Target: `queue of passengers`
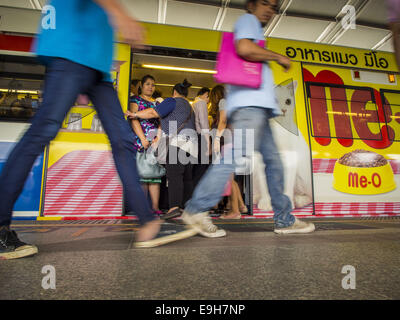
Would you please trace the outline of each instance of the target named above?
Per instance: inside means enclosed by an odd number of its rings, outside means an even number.
[[[225,88],[220,84],[211,89],[204,87],[199,90],[192,104],[188,100],[189,89],[191,85],[186,79],[181,83],[176,84],[172,91],[172,98],[162,99],[160,91],[156,91],[156,79],[150,75],[146,75],[141,80],[135,79],[131,81],[131,92],[129,102],[128,120],[135,135],[134,148],[138,151],[136,164],[140,177],[141,185],[151,204],[153,212],[159,215],[163,219],[170,219],[178,217],[182,214],[186,202],[191,198],[193,190],[207,170],[212,160],[220,153],[224,142],[223,137],[224,130],[228,130],[225,109]],[[225,219],[240,219],[242,213],[247,213],[248,209],[244,203],[241,190],[237,182],[238,177],[232,176],[225,189],[222,202],[214,207],[214,213]],[[158,154],[157,163],[150,159],[150,150],[158,150],[163,136],[168,137],[164,161]],[[174,132],[169,132],[173,123],[176,129],[176,138],[171,138]],[[166,203],[160,211],[160,199],[167,199]],[[153,108],[158,106],[163,101],[162,107],[158,112]],[[188,132],[194,132],[197,136],[192,138]],[[211,132],[215,132],[215,137],[211,137]]]

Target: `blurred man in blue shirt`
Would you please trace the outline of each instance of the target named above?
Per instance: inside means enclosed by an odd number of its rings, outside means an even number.
[[[0,176],[0,259],[12,259],[32,255],[38,252],[37,247],[20,241],[15,232],[10,229],[13,206],[22,190],[27,177],[35,160],[43,151],[45,146],[56,136],[67,113],[76,100],[79,94],[87,94],[94,105],[104,128],[109,138],[117,171],[121,179],[127,204],[138,216],[141,227],[137,235],[137,243],[145,247],[163,244],[159,240],[160,221],[152,213],[141,188],[136,167],[136,153],[133,147],[133,133],[124,117],[118,97],[110,80],[109,74],[112,63],[114,31],[119,32],[125,41],[132,46],[140,45],[143,41],[143,29],[137,21],[127,15],[117,0],[54,0],[49,3],[55,22],[48,25],[43,23],[33,47],[40,60],[46,65],[45,84],[42,103],[34,118],[30,127],[10,154]]]

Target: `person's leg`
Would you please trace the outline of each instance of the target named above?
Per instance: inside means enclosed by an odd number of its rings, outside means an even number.
[[[240,213],[247,213],[248,211],[247,207],[244,202],[242,195],[242,192],[239,186],[239,183],[234,179],[235,185],[237,189],[238,198],[238,202],[239,208]]]
[[[68,111],[75,101],[79,93],[83,92],[96,81],[96,73],[93,69],[62,59],[53,59],[47,68],[46,72],[43,102],[33,119],[30,127],[9,155],[0,176],[0,259],[10,259],[21,258],[35,254],[39,251],[36,246],[27,244],[19,240],[17,234],[9,228],[11,221],[13,207],[15,202],[22,191],[27,177],[37,157],[43,152],[44,148],[56,135]]]
[[[231,206],[230,211],[226,214],[221,216],[222,219],[240,219],[241,215],[239,205],[239,189],[233,177],[232,176],[231,185],[232,183],[231,190],[230,200]]]
[[[46,71],[44,92],[43,93],[43,101],[37,113],[32,120],[32,124],[22,138],[10,153],[0,175],[0,226],[8,226],[11,221],[12,210],[15,202],[22,191],[24,184],[33,164],[38,156],[43,152],[44,148],[57,134],[68,111],[74,103],[79,93],[86,91],[88,87],[96,81],[96,72],[92,69],[86,67],[64,59],[53,59]]]
[[[266,124],[264,128],[264,134],[262,139],[263,143],[260,144],[260,151],[266,166],[265,170],[268,188],[271,200],[271,204],[274,211],[274,219],[275,227],[274,232],[280,234],[303,233],[309,233],[315,230],[314,224],[302,221],[298,219],[291,214],[292,207],[291,202],[288,196],[284,194],[284,173],[282,163],[272,133],[269,121],[266,121]]]
[[[149,205],[151,205],[151,200],[149,192],[149,184],[144,182],[141,180],[140,179],[140,183],[145,196],[145,200],[146,198],[149,202]]]
[[[160,188],[160,184],[158,183],[149,183],[148,186],[149,191],[151,199],[153,212],[154,211],[159,211],[159,206]]]
[[[167,161],[165,166],[166,170],[166,175],[168,183],[168,190],[169,208],[168,212],[161,217],[165,220],[175,218],[181,216],[182,212],[184,195],[184,180],[185,166],[178,162],[176,163],[171,162],[168,156]],[[175,147],[169,146],[169,153],[178,154],[179,150]]]
[[[292,208],[291,202],[288,196],[284,194],[284,172],[278,149],[277,149],[268,119],[267,118],[263,131],[263,138],[261,139],[262,143],[260,145],[260,153],[262,154],[263,160],[266,166],[265,171],[269,193],[271,198],[271,204],[274,211],[274,218],[275,226],[279,228],[287,227],[293,224],[296,218],[291,214]]]
[[[209,166],[209,163],[201,163],[208,159],[209,161],[209,157],[207,154],[207,141],[206,141],[204,136],[200,135],[198,135],[198,163],[193,165],[193,177],[192,179],[193,183],[193,187],[196,187],[200,180],[207,170]]]
[[[230,195],[231,201],[231,211],[230,213],[236,214],[240,214],[239,205],[239,198],[238,200],[239,195],[239,191],[236,183],[232,177],[231,197]]]
[[[194,190],[192,198],[186,203],[185,210],[188,214],[194,214],[208,211],[218,203],[222,197],[226,184],[234,170],[234,164],[231,158],[227,161],[224,161],[227,159],[222,158],[220,163],[212,164],[206,172]],[[227,152],[231,152],[231,150],[226,150]]]
[[[185,165],[184,166],[183,182],[184,186],[183,201],[181,208],[184,208],[185,203],[191,198],[193,191],[193,165],[190,163]]]
[[[87,92],[96,109],[105,131],[109,139],[116,168],[122,183],[123,189],[128,207],[138,216],[139,222],[142,226],[149,225],[150,232],[143,235],[144,238],[148,237],[152,238],[158,232],[160,223],[152,212],[139,181],[140,181],[136,165],[136,152],[133,145],[134,135],[127,121],[124,117],[122,109],[116,92],[113,87],[112,83],[101,81]]]
[[[166,174],[168,181],[168,188],[169,208],[170,210],[177,207],[181,208],[183,203],[184,185],[183,178],[185,166],[181,164],[168,164],[167,162],[166,166]]]

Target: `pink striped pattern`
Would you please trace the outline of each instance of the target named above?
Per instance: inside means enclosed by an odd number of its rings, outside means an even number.
[[[87,150],[79,150],[68,153],[60,159],[48,170],[46,183],[44,215],[79,215],[83,216],[100,215],[121,215],[122,211],[122,188],[117,174],[115,168],[111,152],[109,151]]]
[[[313,173],[333,173],[335,163],[337,159],[313,159]],[[392,168],[394,174],[400,174],[400,161],[398,160],[388,160]]]
[[[327,217],[344,216],[348,217],[371,216],[375,216],[400,215],[400,202],[368,202],[362,203],[352,202],[350,203],[315,203],[315,215],[312,215],[313,211],[313,206],[309,205],[303,208],[293,210],[293,214],[296,216],[314,216],[312,217],[320,216]],[[267,211],[254,208],[254,217],[264,217],[273,216],[273,211]]]

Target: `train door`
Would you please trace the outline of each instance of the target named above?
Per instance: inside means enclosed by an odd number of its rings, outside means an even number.
[[[302,72],[304,82],[307,117],[312,158],[312,167],[315,210],[316,215],[353,215],[396,214],[400,213],[400,193],[398,188],[400,181],[400,145],[399,141],[400,133],[399,111],[400,97],[398,75],[376,71],[323,66],[303,63]]]

